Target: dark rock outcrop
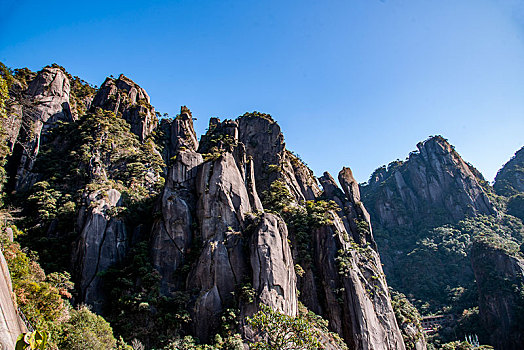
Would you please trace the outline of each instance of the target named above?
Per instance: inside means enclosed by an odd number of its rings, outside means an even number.
[[[199,144],[193,125],[193,119],[191,111],[186,106],[182,106],[181,109],[180,114],[176,116],[173,120],[167,119],[162,119],[159,126],[164,135],[164,145],[162,155],[166,164],[170,165],[172,157],[176,155],[177,151],[181,149],[196,150],[198,149]]]
[[[69,75],[58,66],[44,69],[31,79],[23,94],[33,103],[30,110],[20,103],[21,122],[13,116],[9,142],[15,145],[12,160],[16,190],[29,189],[36,178],[32,172],[40,144],[53,136],[49,153],[61,155],[54,165],[65,163],[77,172],[60,184],[60,166],[53,167],[47,184],[69,207],[68,217],[76,216],[76,227],[66,230],[77,232],[73,253],[73,277],[78,283],[79,294],[75,301],[91,304],[95,312],[104,313],[107,300],[104,288],[103,272],[126,261],[126,255],[137,241],[148,241],[154,277],[160,276],[159,290],[162,300],[179,295],[186,297],[191,321],[180,326],[182,333],[195,335],[202,341],[208,341],[221,327],[224,316],[236,311],[237,329],[247,341],[253,333],[244,318],[257,312],[260,302],[293,317],[299,313],[299,301],[329,321],[329,329],[340,334],[351,348],[367,350],[405,349],[391,305],[388,289],[378,256],[368,213],[361,201],[358,186],[349,168],[344,168],[339,175],[340,188],[328,173],[319,180],[300,158],[286,149],[283,135],[277,123],[268,114],[248,113],[235,120],[211,119],[208,132],[198,141],[194,131],[191,112],[185,106],[175,119],[161,123],[161,130],[165,136],[162,155],[168,165],[164,170],[166,181],[160,195],[156,184],[163,165],[151,136],[157,125],[156,114],[145,91],[125,76],[106,79],[92,100],[93,88],[78,86],[78,95],[72,96]],[[75,139],[64,141],[68,135],[57,136],[48,132],[59,120],[72,122],[89,108],[90,113],[58,130],[73,130]],[[33,220],[42,226],[36,232],[47,238],[51,235],[61,236],[49,228],[45,234],[45,226],[59,227],[57,214],[52,223]],[[280,210],[267,203],[277,185],[284,196]],[[322,341],[327,348],[338,349],[335,340],[331,345],[328,334]],[[290,213],[307,227],[299,232]],[[481,194],[468,193],[469,198],[480,201]],[[142,288],[139,277],[133,277],[136,289]],[[150,313],[161,312],[151,303]],[[63,153],[56,151],[62,145],[69,148]],[[146,211],[151,217],[137,217],[141,215]],[[319,212],[308,212],[312,207]]]
[[[247,155],[253,158],[258,193],[262,194],[269,189],[270,184],[277,179],[282,179],[287,185],[291,193],[297,201],[312,200],[316,198],[321,192],[311,170],[306,166],[294,155],[285,148],[284,137],[278,124],[269,115],[252,113],[254,114],[246,114],[238,119],[238,138],[245,146]]]
[[[121,74],[118,79],[107,78],[98,91],[91,104],[91,111],[97,108],[101,108],[121,115],[131,126],[131,131],[139,137],[142,142],[153,130],[157,125],[157,119],[154,108],[150,104],[150,99],[145,90],[128,78]]]
[[[493,187],[497,194],[509,197],[516,194],[524,193],[524,147],[522,147],[497,173]]]
[[[489,336],[489,341],[496,349],[507,350],[515,350],[524,348],[523,324],[524,300],[524,259],[514,256],[503,249],[495,247],[487,242],[478,241],[473,244],[471,255],[471,261],[477,283],[479,295],[479,313],[481,321]]]
[[[69,106],[70,88],[70,82],[66,74],[61,68],[47,67],[40,71],[28,86],[21,96],[21,100],[15,109],[19,112],[14,114],[11,136],[13,148],[13,153],[8,164],[11,179],[9,188],[19,191],[28,190],[36,180],[32,170],[42,142],[46,142],[46,135],[53,126],[59,121],[72,121],[73,117]],[[22,117],[19,119],[20,113]]]
[[[405,161],[395,161],[375,171],[366,185],[361,185],[362,201],[370,213],[378,246],[385,271],[389,278],[389,283],[396,289],[419,300],[423,299],[429,301],[432,306],[444,302],[445,297],[440,290],[442,288],[473,283],[473,275],[469,263],[461,250],[470,248],[459,247],[447,256],[455,264],[453,270],[444,275],[435,271],[447,270],[440,261],[446,253],[445,249],[431,251],[426,246],[424,240],[434,240],[438,242],[448,239],[445,233],[451,228],[443,228],[435,233],[432,230],[448,224],[456,224],[461,220],[481,215],[495,214],[496,210],[489,198],[489,189],[478,171],[464,161],[449,143],[442,136],[435,136],[418,144],[418,152],[412,152]],[[437,261],[437,270],[420,262],[422,258],[426,261]],[[415,264],[419,264],[419,269],[410,274],[405,273]],[[413,278],[421,281],[414,284]],[[469,241],[464,244],[469,247]]]
[[[320,180],[324,189],[324,197],[337,203],[341,210],[333,214],[333,221],[331,225],[319,227],[314,233],[313,238],[315,260],[314,265],[319,274],[318,279],[320,283],[313,289],[322,291],[325,299],[319,303],[325,309],[321,312],[330,322],[330,326],[345,339],[349,346],[358,349],[404,349],[404,344],[393,311],[386,282],[372,235],[368,214],[359,199],[359,191],[349,168],[344,168],[339,175],[339,180],[346,193],[340,190],[331,176],[327,172]],[[310,290],[310,286],[304,285],[303,289]]]
[[[314,263],[299,280],[301,299],[307,307],[322,315],[329,321],[331,329],[342,335],[351,346],[360,349],[403,349],[404,345],[392,310],[387,287],[375,246],[367,212],[360,201],[359,189],[349,169],[344,169],[339,176],[345,192],[339,189],[333,179],[327,174],[321,191],[313,174],[298,158],[285,149],[284,139],[277,124],[267,115],[244,115],[235,121],[211,119],[208,133],[203,136],[196,154],[192,125],[187,116],[178,120],[183,126],[175,134],[181,140],[170,142],[177,153],[173,160],[161,203],[162,218],[157,221],[152,232],[152,254],[156,267],[162,276],[162,292],[168,295],[180,290],[198,291],[191,306],[194,333],[201,339],[208,339],[221,323],[221,316],[226,309],[239,307],[242,316],[248,316],[257,310],[258,303],[262,302],[289,315],[296,315],[298,308],[297,278],[295,272],[296,254],[288,242],[297,241],[293,230],[288,233],[287,224],[277,215],[265,212],[258,194],[268,191],[274,181],[280,180],[289,191],[296,205],[303,205],[306,200],[334,199],[342,210],[338,213],[331,211],[332,223],[315,228],[311,234]],[[253,300],[247,302],[237,295],[240,287],[249,285],[254,289]],[[188,263],[192,268],[186,280],[181,279],[182,274],[175,272]],[[188,261],[189,253],[196,246],[202,247],[194,261]],[[243,324],[243,334],[249,338],[249,327]],[[341,273],[341,262],[348,268]]]
[[[105,302],[105,297],[102,286],[102,280],[99,274],[123,259],[127,251],[128,243],[128,237],[125,224],[122,220],[111,217],[111,210],[115,210],[121,204],[121,193],[114,189],[110,189],[106,191],[99,190],[86,195],[85,206],[81,209],[77,225],[81,232],[74,255],[76,259],[75,264],[79,272],[81,293],[80,300],[92,306],[95,312],[102,313]]]

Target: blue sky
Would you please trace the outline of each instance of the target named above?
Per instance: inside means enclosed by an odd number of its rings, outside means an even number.
[[[515,0],[267,0],[211,1],[197,0],[163,1],[4,1],[0,18],[0,60],[12,67],[28,67],[34,71],[54,62],[95,85],[101,84],[106,76],[124,73],[147,90],[157,111],[174,115],[186,104],[197,118],[196,127],[199,134],[205,131],[209,117],[233,118],[246,112],[256,110],[272,114],[282,127],[288,148],[299,154],[319,176],[325,169],[336,175],[343,166],[350,166],[359,181],[366,181],[374,169],[393,160],[405,158],[418,142],[436,134],[445,135],[465,159],[481,170],[488,180],[493,180],[496,172],[524,143],[524,2]]]

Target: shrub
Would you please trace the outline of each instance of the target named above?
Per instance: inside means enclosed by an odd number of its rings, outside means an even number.
[[[71,319],[64,325],[63,332],[60,343],[60,349],[67,350],[83,350],[87,349],[94,350],[100,350],[115,349],[118,341],[114,338],[111,326],[102,317],[95,314],[85,305],[81,305],[70,311]]]

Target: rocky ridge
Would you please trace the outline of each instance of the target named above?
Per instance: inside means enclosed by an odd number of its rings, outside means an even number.
[[[435,227],[445,223],[457,221],[466,217],[481,214],[490,215],[496,212],[482,185],[485,179],[479,177],[480,173],[465,162],[445,139],[439,136],[434,136],[423,142],[417,144],[418,152],[412,152],[406,161],[391,162],[387,167],[381,167],[372,174],[368,183],[361,187],[364,202],[371,211],[377,223],[386,228],[391,227],[403,227],[414,228],[422,222],[426,225]],[[435,218],[435,222],[428,222],[427,218]]]
[[[89,106],[89,113],[77,119],[71,109],[69,77],[59,67],[43,69],[28,84],[27,94],[34,100],[42,99],[38,116],[32,123],[38,127],[30,134],[18,133],[11,162],[17,164],[16,187],[20,194],[37,189],[32,185],[40,180],[40,188],[55,195],[57,203],[65,203],[71,212],[52,214],[33,228],[47,239],[61,239],[61,217],[76,217],[71,234],[76,236],[71,251],[74,275],[79,291],[76,301],[88,303],[98,312],[103,313],[107,302],[103,273],[126,259],[130,250],[140,242],[147,243],[152,264],[160,279],[160,294],[168,298],[179,293],[187,294],[191,321],[184,331],[206,341],[218,331],[228,310],[236,310],[237,329],[247,342],[254,336],[244,318],[257,311],[260,302],[291,316],[298,315],[299,302],[328,320],[330,329],[341,335],[351,349],[405,349],[394,314],[367,212],[360,200],[359,188],[349,169],[345,167],[339,174],[340,189],[329,173],[321,177],[322,190],[310,169],[285,148],[284,138],[277,123],[268,114],[248,113],[235,120],[211,119],[208,133],[199,142],[194,131],[191,112],[183,106],[179,116],[161,126],[167,137],[163,145],[155,145],[150,136],[157,127],[156,114],[145,91],[122,74],[118,79],[107,78],[91,102],[87,93],[83,106]],[[67,162],[55,167],[49,179],[44,163],[39,165],[40,173],[33,173],[34,158]],[[79,172],[60,181],[60,169],[68,169],[63,164],[69,164]],[[162,171],[167,175],[163,189],[158,187]],[[159,160],[161,153],[169,167],[161,169]],[[45,145],[45,158],[38,157],[41,143]],[[64,139],[63,130],[68,130],[71,140]],[[30,164],[26,160],[29,154],[33,157]],[[154,207],[146,205],[155,199]],[[140,214],[131,211],[140,208]],[[16,150],[18,144],[23,152]]]

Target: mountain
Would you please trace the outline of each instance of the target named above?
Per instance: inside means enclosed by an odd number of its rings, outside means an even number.
[[[49,272],[70,272],[75,285],[71,303],[91,305],[93,311],[109,320],[115,331],[129,342],[138,340],[147,348],[179,347],[195,338],[220,348],[238,348],[239,343],[253,343],[278,334],[257,329],[250,317],[264,312],[263,303],[271,310],[307,326],[306,331],[316,334],[310,341],[330,349],[405,349],[406,328],[418,349],[426,347],[419,329],[404,322],[402,334],[396,319],[368,213],[361,200],[359,187],[348,167],[337,174],[340,187],[328,172],[318,179],[300,159],[287,149],[279,126],[270,115],[257,112],[247,113],[233,120],[210,119],[208,132],[198,140],[190,110],[184,106],[177,117],[160,119],[144,89],[125,76],[107,78],[98,90],[54,64],[35,73],[26,70],[4,71],[3,76],[9,88],[4,124],[8,180],[5,200],[23,233],[16,239],[38,254],[40,264]],[[57,344],[68,343],[58,337]],[[22,309],[33,306],[27,302]]]
[[[498,349],[515,349],[521,347],[518,313],[524,294],[520,296],[522,290],[520,264],[522,258],[519,247],[524,237],[524,227],[515,210],[511,210],[521,197],[517,191],[519,184],[520,151],[500,170],[493,188],[484,179],[478,170],[463,160],[446,139],[440,136],[435,136],[417,145],[418,151],[411,153],[405,161],[396,161],[378,169],[372,174],[368,183],[361,185],[362,200],[370,212],[378,247],[389,282],[393,288],[407,295],[424,314],[441,314],[454,316],[454,322],[439,331],[438,335],[431,340],[436,344],[476,333],[482,343],[492,344]],[[497,290],[501,285],[500,279],[506,282],[505,291]],[[497,195],[509,193],[513,196],[508,198]]]

